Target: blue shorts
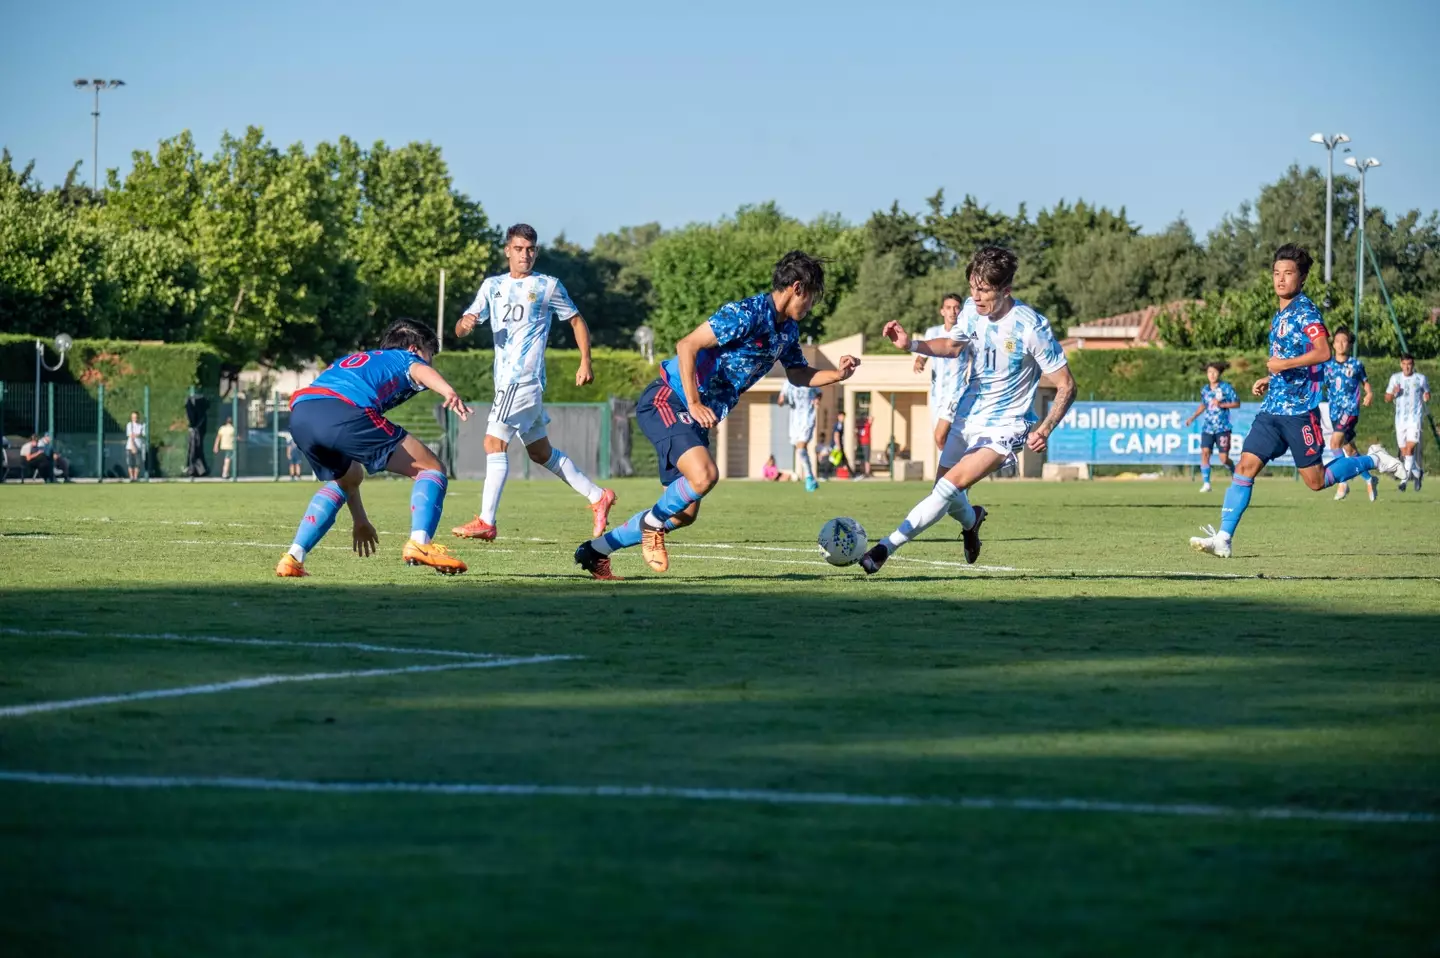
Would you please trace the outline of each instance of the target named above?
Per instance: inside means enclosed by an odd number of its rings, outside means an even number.
[[[1217,448],[1222,455],[1228,455],[1230,448],[1232,432],[1227,431],[1219,433],[1201,432],[1201,449],[1208,450]]]
[[[1352,444],[1356,435],[1356,428],[1358,424],[1358,414],[1332,417],[1332,424],[1334,431],[1342,434],[1342,445]]]
[[[391,455],[407,435],[405,430],[384,418],[378,411],[353,405],[342,400],[320,398],[303,400],[294,404],[290,418],[291,434],[297,446],[309,461],[317,478],[323,481],[337,480],[348,471],[352,463],[359,462],[371,474],[383,471]]]
[[[641,430],[656,449],[661,483],[668,485],[682,476],[675,466],[681,457],[692,448],[701,447],[708,448],[708,431],[694,422],[682,398],[676,396],[662,377],[651,383],[640,396],[636,409],[636,418]]]
[[[1267,463],[1289,451],[1297,468],[1305,468],[1321,462],[1323,457],[1323,431],[1317,409],[1297,415],[1279,415],[1262,412],[1256,415],[1244,442],[1243,451],[1256,456]]]

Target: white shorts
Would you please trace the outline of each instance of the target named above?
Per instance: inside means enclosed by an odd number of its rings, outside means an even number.
[[[931,415],[932,425],[942,420],[953,423],[955,415],[955,410],[959,400],[959,394],[954,392],[940,392],[930,391],[928,401],[928,407]]]
[[[1023,447],[1031,424],[1022,420],[981,427],[969,427],[962,421],[953,425],[947,437],[939,462],[942,471],[954,465],[971,452],[984,448],[992,449],[1003,457],[1002,467],[1015,461],[1015,456]]]
[[[798,421],[791,419],[789,426],[789,437],[791,445],[808,444],[813,438],[815,426],[815,419],[810,419],[806,421]]]
[[[539,382],[512,385],[497,392],[489,416],[486,434],[508,443],[517,434],[527,446],[547,436],[548,415],[544,411],[542,400],[543,390]]]
[[[1418,420],[1408,422],[1397,420],[1395,426],[1397,442],[1400,446],[1420,442],[1421,424]]]

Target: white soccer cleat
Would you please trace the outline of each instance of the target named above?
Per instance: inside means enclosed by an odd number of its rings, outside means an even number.
[[[1372,458],[1376,463],[1378,471],[1393,476],[1399,483],[1402,492],[1409,477],[1409,471],[1401,460],[1391,455],[1378,443],[1368,448],[1366,454]]]
[[[1191,548],[1198,552],[1212,555],[1218,558],[1231,558],[1231,540],[1229,536],[1216,530],[1211,526],[1205,526],[1201,529],[1208,534],[1204,537],[1191,537],[1190,542]]]
[[[1212,488],[1211,483],[1207,482],[1203,482],[1199,490],[1201,494],[1210,492]]]
[[[1344,499],[1348,496],[1348,484],[1343,482],[1336,484],[1336,491],[1334,497],[1337,502]]]

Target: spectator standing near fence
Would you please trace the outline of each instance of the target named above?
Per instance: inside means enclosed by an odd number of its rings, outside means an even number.
[[[868,414],[861,418],[857,431],[857,452],[856,467],[857,477],[862,475],[868,478],[871,474],[871,439],[872,419]]]
[[[138,482],[140,471],[144,464],[147,445],[146,432],[146,425],[140,421],[140,412],[132,411],[126,426],[126,443],[125,448],[129,482]]]
[[[224,424],[218,429],[212,452],[221,459],[222,479],[229,478],[230,471],[234,465],[236,430],[231,417],[226,417]]]
[[[291,481],[296,481],[302,478],[301,470],[303,455],[292,434],[287,440],[287,457],[289,465],[289,476]]]

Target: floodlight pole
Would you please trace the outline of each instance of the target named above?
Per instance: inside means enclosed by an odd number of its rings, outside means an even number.
[[[1371,157],[1362,161],[1356,160],[1353,156],[1346,159],[1345,164],[1355,169],[1359,176],[1356,275],[1354,307],[1352,326],[1353,341],[1358,344],[1359,325],[1364,283],[1365,240],[1365,183],[1367,169],[1381,165],[1378,159]]]
[[[1328,159],[1326,181],[1326,213],[1324,281],[1329,286],[1332,276],[1333,186],[1333,149],[1339,144],[1351,141],[1347,134],[1341,133],[1332,136],[1316,133],[1309,139],[1324,146],[1327,150]]]
[[[102,90],[114,89],[126,84],[123,80],[83,79],[76,79],[73,84],[77,89],[93,89],[94,94],[92,148],[92,190],[98,191],[102,188],[99,181],[98,150],[98,133],[100,113],[100,94]]]

